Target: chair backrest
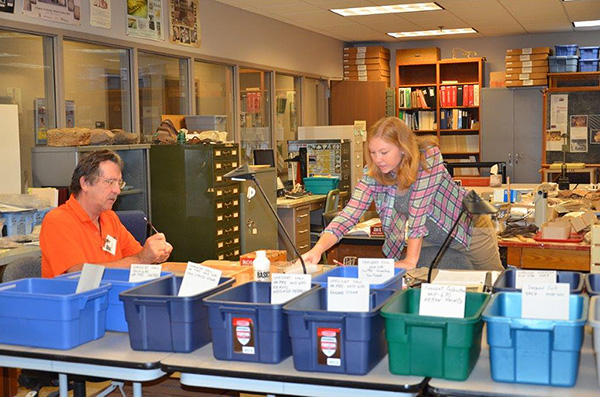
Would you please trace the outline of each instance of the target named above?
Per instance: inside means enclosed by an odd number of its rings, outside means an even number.
[[[2,282],[8,282],[24,278],[41,277],[41,257],[29,256],[14,260],[5,266],[2,276]]]
[[[340,211],[336,209],[334,210],[328,211],[323,213],[322,216],[322,221],[323,229],[325,229],[329,224],[341,211]]]
[[[333,210],[337,210],[338,208],[340,196],[340,190],[338,189],[333,189],[328,192],[326,199],[324,210],[324,212],[328,212]]]
[[[144,245],[146,240],[148,236],[148,224],[146,220],[145,221],[146,216],[144,212],[140,210],[128,210],[124,211],[115,211],[121,222],[125,227],[142,246]]]

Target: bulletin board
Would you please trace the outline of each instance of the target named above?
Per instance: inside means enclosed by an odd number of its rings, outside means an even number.
[[[567,142],[569,149],[565,156],[566,162],[573,163],[600,164],[600,91],[554,91],[546,93],[545,101],[545,115],[544,136],[545,162],[549,164],[563,161],[563,151],[549,151],[546,131],[550,130],[551,122],[551,112],[552,96],[557,95],[567,95],[568,99],[568,120],[566,128],[570,138]],[[586,143],[581,139],[583,128],[587,128],[586,135]]]

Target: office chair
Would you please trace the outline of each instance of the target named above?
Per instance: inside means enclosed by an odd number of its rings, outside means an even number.
[[[6,265],[2,277],[2,282],[8,282],[18,280],[24,278],[41,277],[41,257],[30,256],[17,259]]]
[[[148,236],[148,224],[146,220],[146,215],[143,211],[139,210],[126,210],[122,211],[115,211],[121,222],[125,227],[142,246],[143,246]]]
[[[325,212],[322,215],[322,225],[323,231],[329,224],[341,211],[337,209],[337,206],[335,209]],[[329,264],[327,258],[326,252],[325,251],[322,255],[322,263],[325,264]]]

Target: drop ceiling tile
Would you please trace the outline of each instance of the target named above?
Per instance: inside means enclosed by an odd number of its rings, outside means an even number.
[[[309,12],[318,12],[323,11],[320,9],[312,5],[304,3],[300,3],[296,2],[296,4],[278,5],[269,6],[253,7],[256,9],[261,9],[269,12],[276,15],[280,15],[284,16],[289,15],[294,15],[298,13]]]
[[[596,20],[600,19],[600,3],[597,1],[580,1],[578,2],[566,2],[564,3],[567,14],[571,21]]]
[[[313,5],[326,10],[334,8],[336,9],[341,8],[348,8],[361,7],[372,6],[369,0],[328,0],[324,1],[318,0],[300,0],[305,3]]]

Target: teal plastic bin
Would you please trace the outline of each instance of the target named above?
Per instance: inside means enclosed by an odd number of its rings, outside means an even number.
[[[588,309],[588,297],[581,295],[569,295],[569,320],[521,319],[522,294],[518,292],[503,292],[494,295],[483,313],[483,318],[487,323],[487,339],[490,349],[490,363],[492,380],[500,382],[539,384],[557,386],[574,386],[577,379],[580,355]]]
[[[339,181],[339,177],[335,176],[336,177],[307,177],[303,178],[304,185],[306,190],[315,194],[327,194],[330,190],[337,189]]]
[[[381,313],[385,320],[386,339],[388,344],[389,369],[391,373],[399,375],[414,375],[455,380],[464,380],[468,378],[480,355],[483,322],[481,314],[489,299],[487,294],[471,292],[466,293],[465,318],[449,318],[419,315],[421,289],[409,289],[401,292],[382,308]]]

